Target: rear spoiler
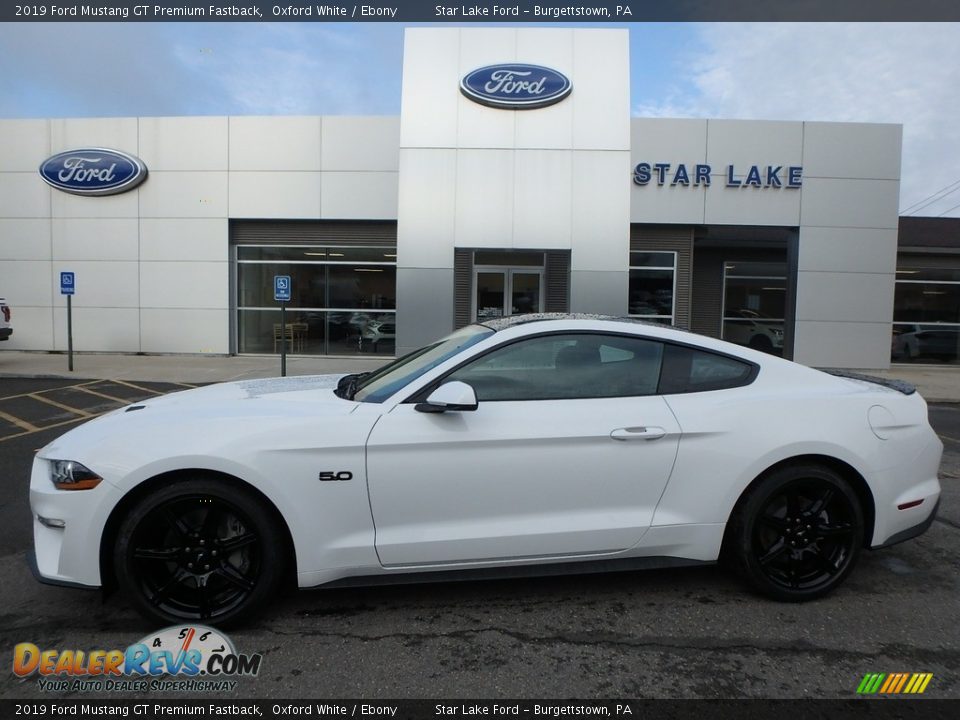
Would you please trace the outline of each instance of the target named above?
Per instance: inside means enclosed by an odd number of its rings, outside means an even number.
[[[916,388],[912,383],[897,379],[890,379],[837,369],[820,369],[824,372],[834,376],[855,380],[864,381],[883,386],[897,391],[905,395],[910,395],[916,393]]]

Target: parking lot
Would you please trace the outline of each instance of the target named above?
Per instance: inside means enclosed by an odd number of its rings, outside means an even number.
[[[231,696],[268,698],[567,697],[600,698],[684,697],[852,697],[865,673],[933,672],[925,697],[960,698],[960,630],[957,623],[960,589],[960,405],[931,405],[931,419],[946,448],[941,473],[944,495],[939,518],[922,538],[879,552],[865,553],[851,578],[831,597],[801,605],[781,604],[750,594],[735,578],[716,567],[535,579],[302,592],[283,597],[257,624],[229,633],[240,652],[265,654],[259,677],[242,680]],[[31,642],[42,648],[122,649],[154,630],[115,596],[40,585],[33,580],[25,563],[31,529],[27,492],[33,451],[84,420],[133,401],[189,387],[185,384],[99,381],[0,379],[0,464],[4,489],[0,499],[0,648],[9,663],[15,643]],[[0,675],[0,698],[45,697],[34,678],[19,682],[9,671]]]

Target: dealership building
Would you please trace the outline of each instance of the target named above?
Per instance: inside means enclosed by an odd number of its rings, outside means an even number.
[[[14,334],[1,349],[65,350],[67,321],[60,273],[75,273],[72,309],[75,350],[108,352],[270,354],[285,340],[293,353],[307,355],[402,354],[475,320],[525,312],[562,311],[636,316],[773,352],[813,366],[880,368],[899,361],[955,362],[960,321],[960,220],[899,217],[901,125],[631,117],[628,32],[619,29],[445,28],[406,29],[400,117],[167,117],[0,120],[0,293],[13,308]],[[290,278],[284,322],[275,295],[275,277]]]

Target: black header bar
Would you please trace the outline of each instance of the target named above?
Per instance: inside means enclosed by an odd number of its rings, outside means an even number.
[[[152,0],[95,0],[88,2],[58,0],[54,2],[2,3],[0,21],[8,22],[443,22],[460,24],[473,22],[550,23],[601,23],[715,21],[848,21],[871,22],[928,21],[960,21],[960,1],[948,0],[619,0],[615,2],[563,0],[476,0],[460,3],[431,0],[407,0],[354,2],[310,2],[303,0],[238,0],[232,3],[221,0]]]

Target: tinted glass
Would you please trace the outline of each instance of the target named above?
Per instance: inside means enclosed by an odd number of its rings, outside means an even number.
[[[665,351],[659,389],[661,394],[671,394],[726,389],[748,384],[753,375],[753,365],[725,356],[684,346],[667,345]]]
[[[960,282],[960,269],[948,268],[901,267],[896,270],[896,280],[901,281],[937,281]]]
[[[395,353],[395,314],[387,312],[334,312],[291,309],[285,313],[287,352],[291,354],[324,354],[351,355],[368,354],[391,355]],[[237,317],[238,346],[241,353],[275,354],[280,352],[284,332],[281,328],[279,308],[273,309],[239,309]]]
[[[526,273],[514,271],[511,276],[511,287],[512,291],[511,302],[511,315],[539,312],[540,308],[540,274]]]
[[[515,251],[476,251],[474,255],[474,265],[511,266],[542,266],[544,263],[544,253],[519,252]]]
[[[480,322],[504,316],[504,295],[506,284],[506,272],[497,271],[495,272],[478,272],[476,278],[476,297],[477,321]]]
[[[630,269],[629,274],[629,299],[628,310],[630,315],[672,317],[673,311],[673,292],[674,272],[670,270],[646,270]]]
[[[892,327],[891,360],[898,363],[906,362],[937,363],[947,362],[956,364],[960,361],[960,324],[940,324],[894,323]]]
[[[648,267],[673,268],[675,263],[675,254],[671,252],[646,252],[632,251],[630,254],[630,265],[633,267]]]
[[[237,258],[241,261],[284,262],[377,262],[396,263],[396,248],[386,248],[297,246],[241,246],[237,248]]]
[[[328,274],[329,292],[329,308],[392,309],[396,308],[396,268],[392,266],[373,266],[327,265],[326,269]]]
[[[960,284],[929,282],[903,282],[897,281],[895,289],[894,312],[894,322],[951,323],[960,323]]]
[[[539,400],[615,397],[650,395],[656,392],[663,347],[661,343],[637,338],[588,334],[569,334],[544,336],[521,341],[496,350],[459,369],[446,379],[466,382],[474,388],[479,401]]]
[[[237,270],[237,307],[262,308],[273,308],[278,307],[274,297],[274,275],[288,275],[291,279],[291,296],[290,307],[325,308],[325,271],[323,265],[273,263],[265,264],[256,264],[240,263]]]

